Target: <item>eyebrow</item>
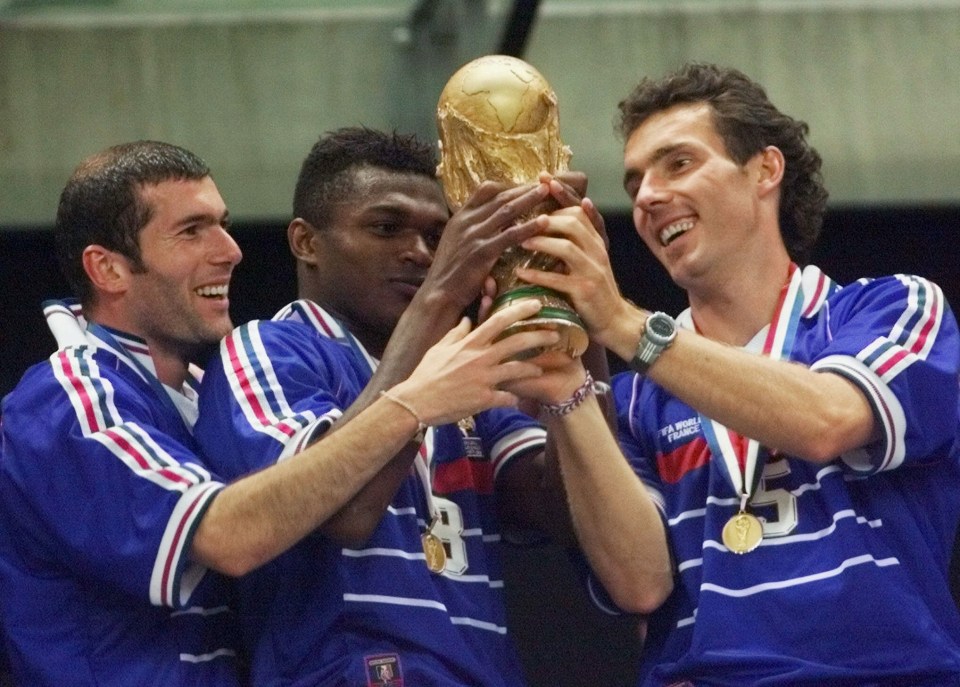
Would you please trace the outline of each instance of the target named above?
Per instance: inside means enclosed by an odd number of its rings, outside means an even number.
[[[228,222],[230,218],[229,211],[225,210],[219,218],[215,218],[211,213],[197,213],[183,218],[177,222],[176,226],[179,227],[200,222],[207,222],[214,217],[214,221],[220,224]]]
[[[660,147],[654,151],[650,158],[648,166],[654,165],[666,157],[678,150],[684,147],[685,143],[681,142]],[[623,187],[626,189],[631,182],[639,178],[644,177],[642,173],[636,170],[631,169],[626,171],[623,178]]]

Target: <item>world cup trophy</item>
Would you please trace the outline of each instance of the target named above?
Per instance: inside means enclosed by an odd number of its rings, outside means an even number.
[[[437,107],[440,153],[438,172],[447,201],[453,211],[459,209],[483,181],[494,181],[524,184],[538,181],[540,172],[560,173],[567,170],[572,151],[560,141],[557,97],[542,75],[524,60],[502,55],[489,55],[471,61],[454,73],[442,91]],[[497,294],[492,307],[494,312],[521,298],[533,297],[541,302],[541,309],[535,316],[509,326],[503,336],[530,329],[551,329],[560,332],[560,340],[556,345],[529,353],[534,355],[545,350],[563,351],[574,357],[580,356],[587,347],[588,337],[582,321],[564,296],[555,291],[521,281],[514,272],[520,267],[556,272],[562,265],[553,256],[513,246],[506,250],[494,266],[492,275],[497,285]],[[547,200],[520,221],[557,209],[556,201]]]

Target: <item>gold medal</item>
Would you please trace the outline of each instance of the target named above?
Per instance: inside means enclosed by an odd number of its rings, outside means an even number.
[[[428,529],[421,537],[427,567],[431,571],[438,574],[444,570],[446,563],[446,553],[442,541]]]
[[[758,518],[745,511],[741,511],[729,519],[722,531],[722,539],[727,548],[737,554],[744,554],[754,550],[760,543],[763,537],[762,525]]]

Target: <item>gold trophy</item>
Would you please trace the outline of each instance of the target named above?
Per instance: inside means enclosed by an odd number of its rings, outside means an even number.
[[[572,151],[560,141],[557,97],[542,75],[524,60],[502,55],[491,55],[475,59],[459,69],[448,81],[440,96],[437,112],[441,161],[437,170],[451,211],[460,208],[481,183],[488,180],[520,184],[536,182],[542,170],[555,174],[567,170]],[[536,315],[510,326],[503,335],[534,329],[554,329],[562,335],[559,343],[547,349],[563,351],[574,357],[580,356],[587,347],[588,339],[583,323],[568,301],[555,291],[521,281],[514,275],[518,266],[555,272],[560,266],[559,261],[548,255],[516,247],[506,250],[492,270],[498,291],[493,307],[494,312],[520,298],[532,297],[540,301],[541,309]],[[548,200],[521,220],[557,209],[556,202]],[[535,356],[542,349],[529,353]]]

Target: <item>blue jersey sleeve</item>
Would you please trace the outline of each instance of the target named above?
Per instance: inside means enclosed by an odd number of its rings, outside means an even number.
[[[503,468],[516,458],[528,453],[542,451],[546,440],[546,432],[536,420],[518,410],[510,408],[494,408],[479,414],[476,419],[478,435],[483,439],[483,453],[491,458],[495,478],[500,475]]]
[[[958,374],[960,347],[956,320],[939,286],[919,277],[898,275],[872,280],[863,280],[842,289],[827,303],[827,312],[817,319],[824,343],[819,351],[807,353],[811,369],[841,374],[858,386],[871,404],[881,432],[881,441],[843,458],[855,470],[867,472],[897,468],[905,461],[925,462],[945,454],[953,440],[957,424]]]
[[[211,464],[224,477],[232,479],[262,468],[297,453],[337,420],[363,387],[362,374],[334,341],[324,338],[307,325],[294,321],[254,321],[237,328],[221,344],[219,356],[208,365],[200,388],[200,415],[194,432]]]
[[[4,402],[3,429],[4,451],[0,498],[4,503],[4,520],[15,532],[27,556],[35,557],[38,569],[54,568],[149,599],[155,605],[182,607],[206,572],[188,560],[192,535],[210,501],[223,486],[198,459],[195,444],[181,418],[157,398],[153,389],[110,354],[99,353],[87,346],[59,350],[48,363],[34,367]]]

